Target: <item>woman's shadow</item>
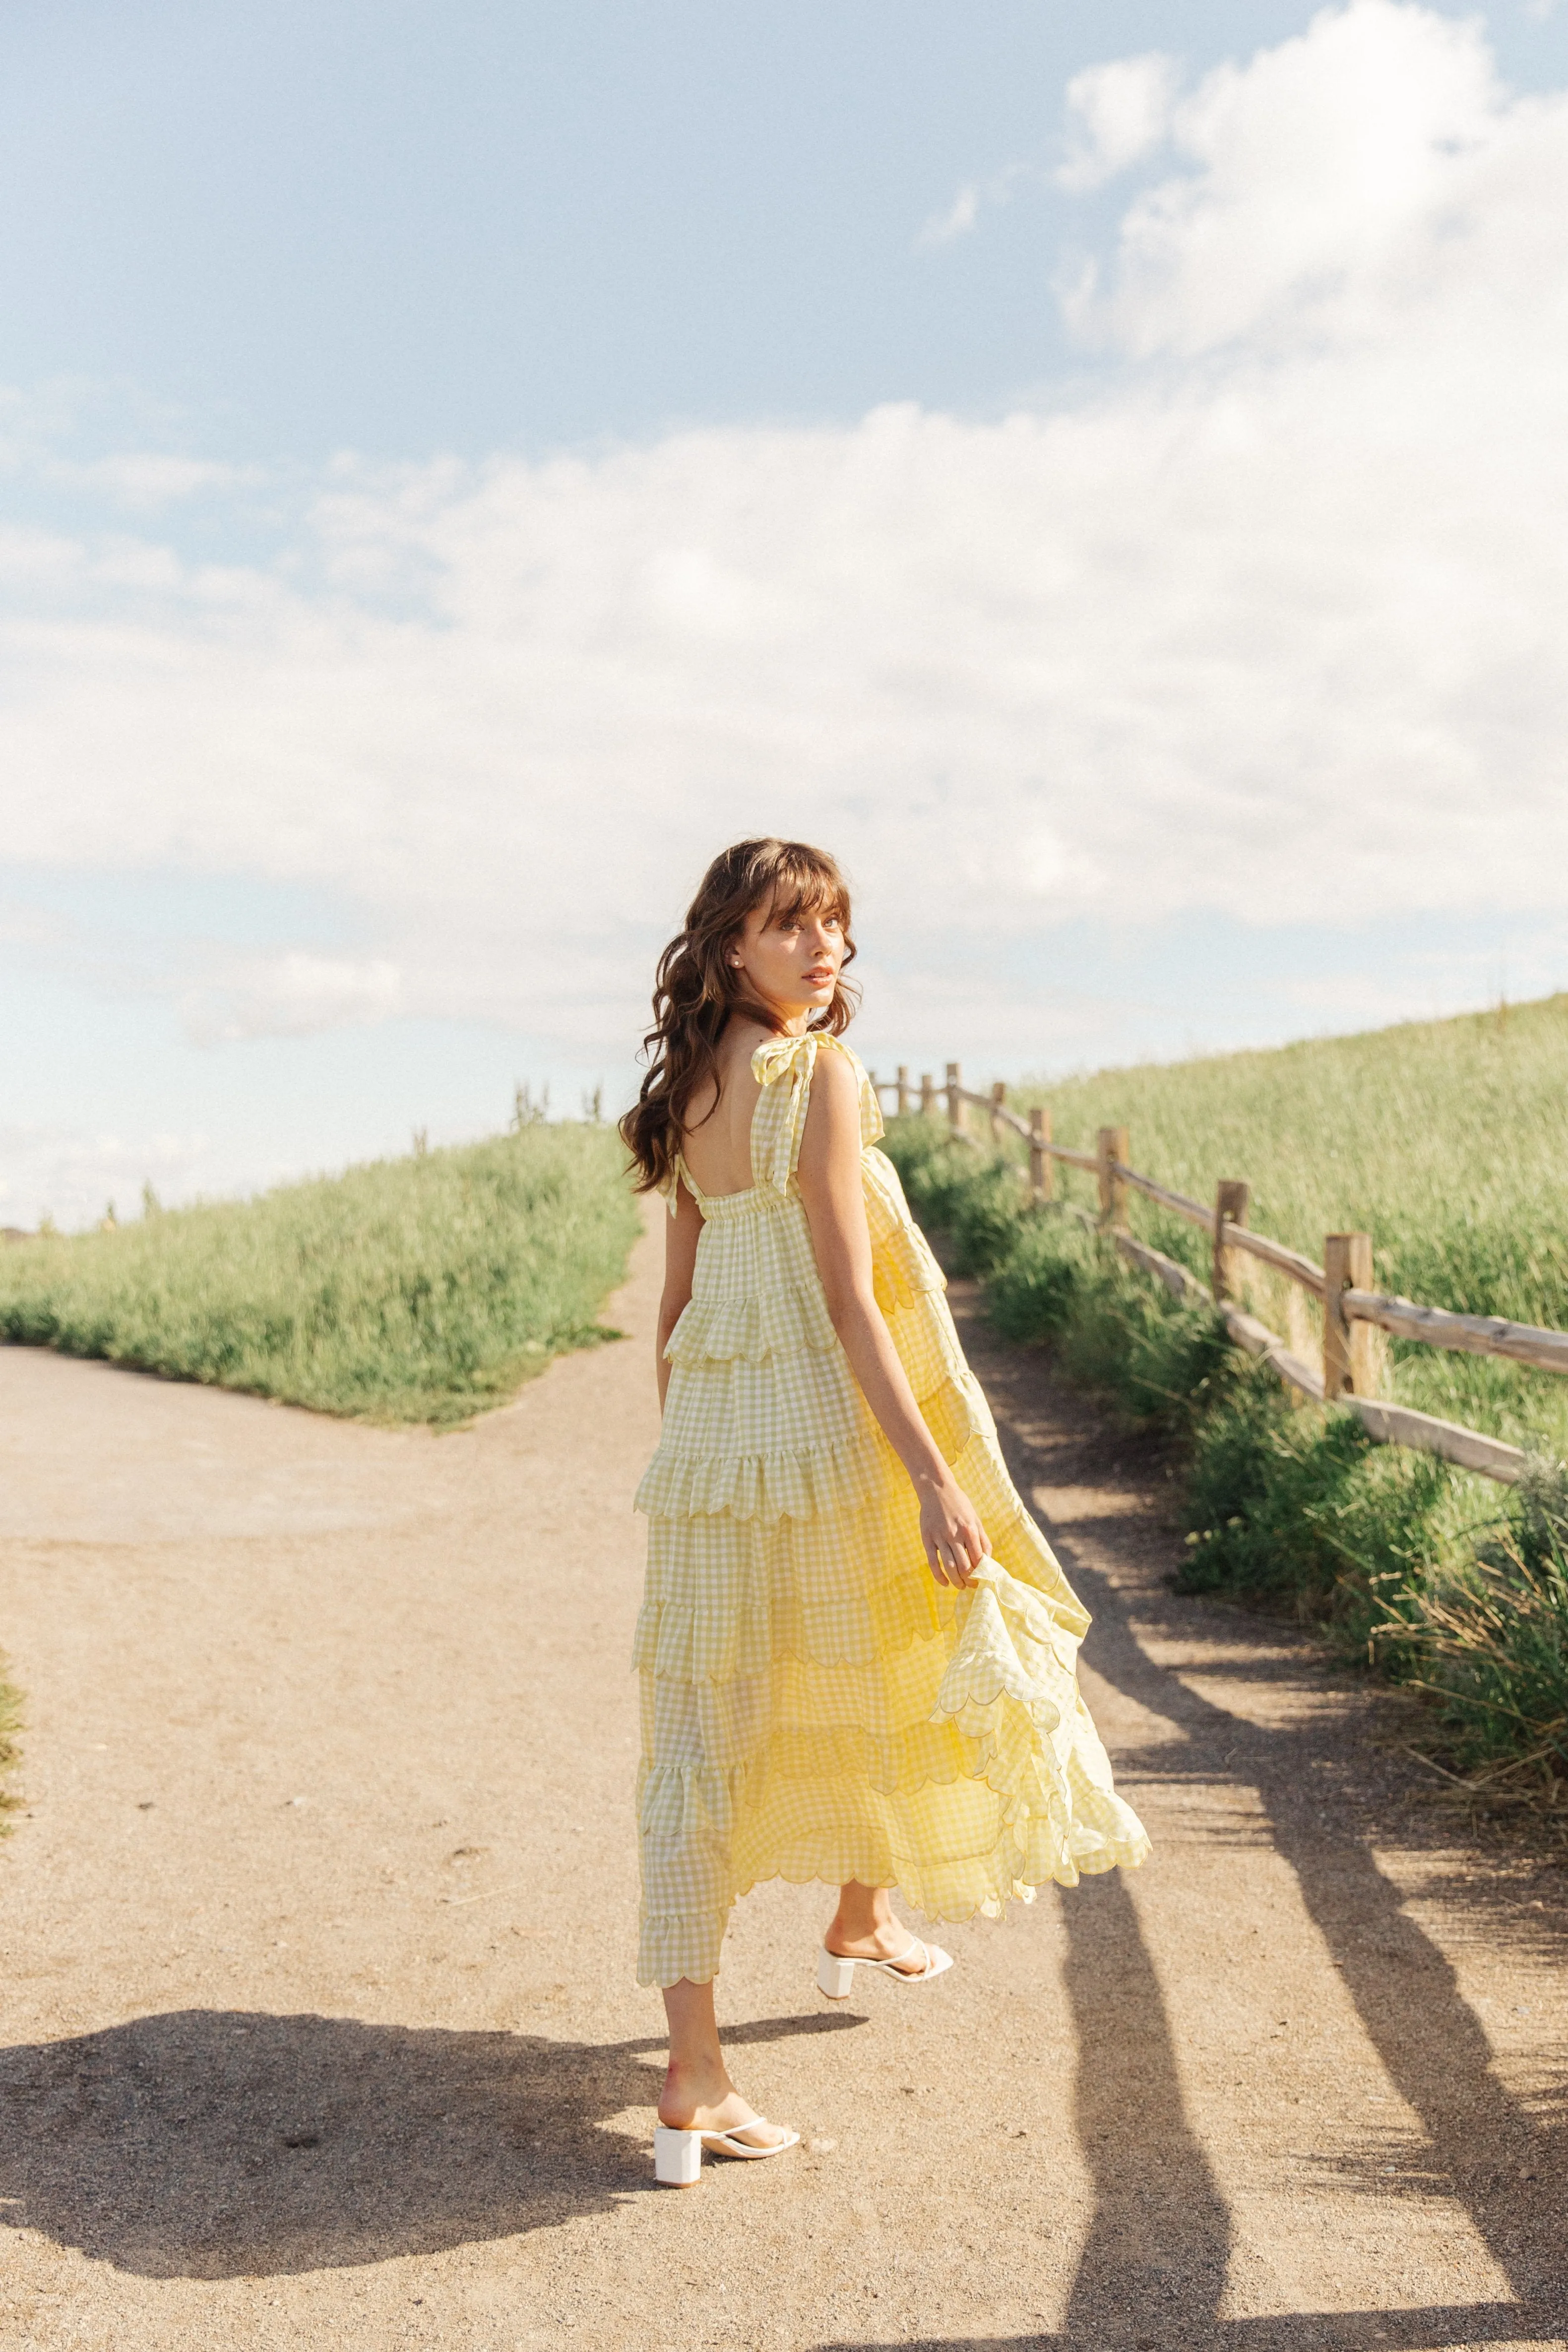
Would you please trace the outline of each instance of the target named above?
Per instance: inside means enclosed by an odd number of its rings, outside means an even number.
[[[12,2048],[0,2054],[0,2218],[143,2276],[207,2278],[286,2273],[434,2252],[605,2210],[652,2182],[647,2137],[605,2127],[627,2109],[652,2106],[659,2077],[638,2059],[664,2049],[658,2038],[595,2046],[515,2034],[406,2028],[316,2016],[188,2010],[148,2017],[76,2039]],[[731,2044],[853,2029],[862,2018],[833,2015],[774,2019],[729,2029]]]

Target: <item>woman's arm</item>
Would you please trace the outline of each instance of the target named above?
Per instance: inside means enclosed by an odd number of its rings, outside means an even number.
[[[973,1505],[956,1483],[921,1413],[874,1294],[870,1242],[863,1196],[858,1086],[850,1065],[830,1050],[817,1054],[799,1158],[798,1181],[829,1314],[868,1404],[910,1475],[920,1502],[921,1538],[937,1581],[961,1587],[973,1583],[973,1570],[992,1549]]]
[[[657,1378],[661,1414],[663,1410],[672,1367],[663,1352],[691,1296],[696,1255],[702,1222],[696,1201],[683,1183],[678,1187],[676,1213],[667,1218],[665,1275],[657,1328]]]

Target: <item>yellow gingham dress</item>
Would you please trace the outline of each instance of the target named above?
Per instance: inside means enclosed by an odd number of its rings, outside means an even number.
[[[1136,1816],[1113,1791],[1110,1764],[1076,1685],[1076,1654],[1089,1620],[1006,1475],[987,1404],[957,1342],[939,1268],[909,1212],[895,1169],[873,1145],[884,1128],[866,1072],[841,1040],[817,1033],[772,1039],[756,1051],[751,1189],[708,1199],[679,1167],[703,1215],[690,1299],[665,1350],[672,1367],[660,1442],[637,1496],[649,1521],[647,1587],[635,1642],[643,1726],[637,1812],[643,1888],[638,1982],[711,1979],[732,1900],[763,1878],[895,1885],[930,1919],[1000,1916],[1008,1897],[1144,1859],[1150,1843]],[[864,1183],[878,1300],[925,1420],[994,1546],[972,1592],[937,1586],[925,1562],[912,1485],[868,1408],[828,1316],[795,1172],[816,1059],[824,1050],[844,1054],[858,1076]]]

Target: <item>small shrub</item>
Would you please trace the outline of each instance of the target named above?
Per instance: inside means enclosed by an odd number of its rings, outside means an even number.
[[[991,1317],[1004,1335],[1017,1341],[1037,1344],[1058,1339],[1080,1318],[1086,1295],[1092,1288],[1100,1270],[1089,1237],[1065,1221],[1038,1213],[1021,1224],[1014,1251],[993,1273],[987,1290]]]
[[[1382,1622],[1373,1630],[1378,1650],[1391,1671],[1433,1694],[1457,1760],[1493,1777],[1532,1764],[1559,1774],[1568,1770],[1568,1478],[1559,1464],[1533,1464],[1500,1516],[1476,1531],[1472,1551],[1414,1589],[1394,1584],[1384,1590]]]
[[[968,1276],[985,1277],[1007,1261],[1018,1244],[1027,1209],[1014,1167],[999,1158],[983,1161],[959,1188],[950,1224],[956,1272]]]
[[[1215,1411],[1200,1419],[1191,1448],[1185,1490],[1187,1551],[1178,1580],[1180,1589],[1256,1595],[1302,1618],[1331,1622],[1359,1650],[1384,1613],[1380,1597],[1392,1583],[1414,1589],[1425,1581],[1438,1554],[1434,1518],[1447,1489],[1447,1470],[1436,1458],[1373,1447],[1362,1424],[1347,1413],[1292,1409],[1272,1374],[1250,1362]]]

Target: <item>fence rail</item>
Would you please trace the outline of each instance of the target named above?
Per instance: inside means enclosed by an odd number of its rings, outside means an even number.
[[[960,1065],[949,1063],[942,1087],[924,1072],[916,1089],[902,1065],[892,1081],[870,1080],[879,1097],[892,1094],[900,1115],[915,1108],[932,1117],[942,1096],[951,1133],[973,1144],[968,1112],[984,1112],[993,1142],[1010,1130],[1029,1147],[1028,1188],[1037,1201],[1055,1202],[1053,1167],[1057,1162],[1096,1176],[1100,1203],[1098,1217],[1070,1202],[1055,1204],[1110,1242],[1120,1255],[1162,1282],[1173,1297],[1203,1299],[1219,1312],[1236,1343],[1266,1362],[1297,1397],[1334,1403],[1355,1413],[1373,1441],[1434,1453],[1470,1471],[1507,1484],[1516,1483],[1528,1465],[1526,1452],[1486,1434],[1376,1397],[1373,1329],[1436,1348],[1499,1357],[1542,1370],[1568,1373],[1568,1333],[1432,1307],[1374,1290],[1372,1240],[1364,1234],[1327,1234],[1322,1265],[1248,1225],[1249,1187],[1240,1180],[1221,1180],[1212,1208],[1133,1168],[1126,1129],[1101,1127],[1094,1153],[1054,1141],[1048,1108],[1035,1107],[1026,1120],[1007,1107],[1003,1081],[983,1095],[963,1087]],[[1257,1260],[1311,1295],[1321,1307],[1323,1342],[1321,1371],[1235,1300],[1233,1252]],[[1125,1220],[1129,1189],[1201,1228],[1212,1238],[1212,1277],[1207,1287],[1186,1267],[1129,1233]]]
[[[1559,1373],[1568,1372],[1568,1335],[1546,1328],[1521,1325],[1502,1318],[1472,1317],[1415,1304],[1405,1298],[1348,1288],[1340,1300],[1345,1317],[1370,1323],[1398,1336],[1451,1350],[1496,1356]]]

